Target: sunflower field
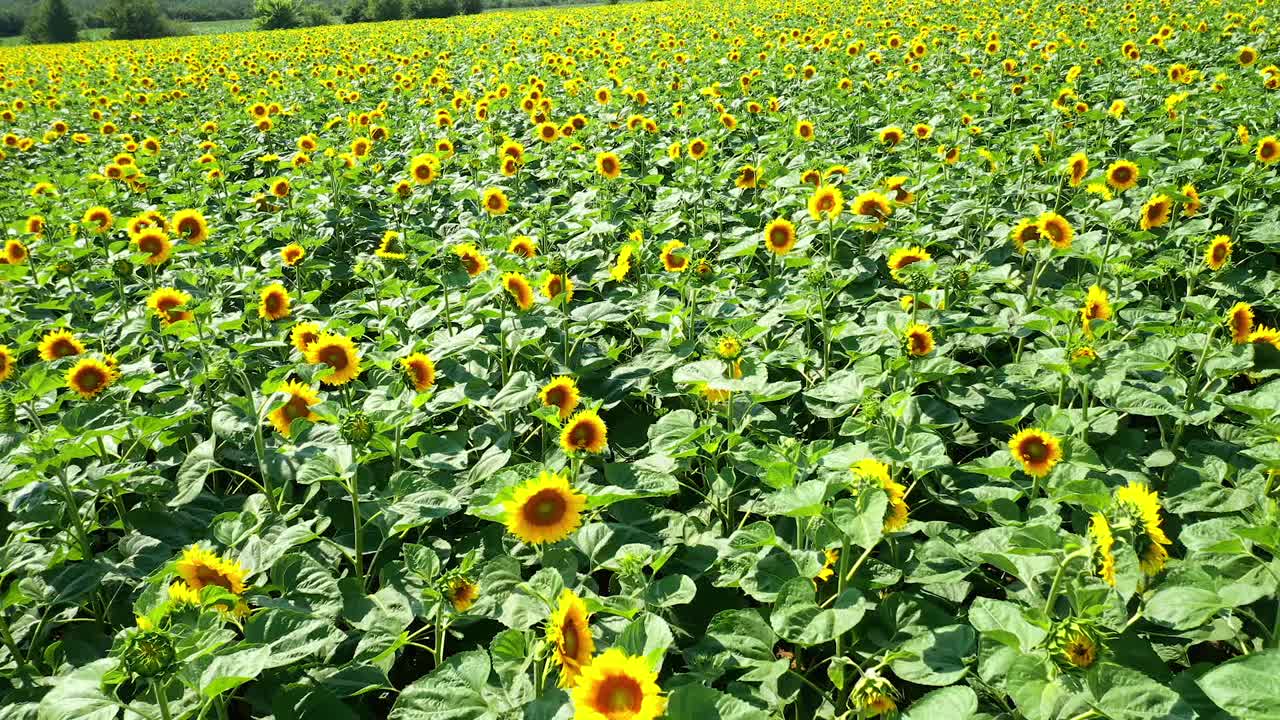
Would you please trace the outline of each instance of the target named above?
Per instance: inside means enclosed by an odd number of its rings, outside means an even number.
[[[0,542],[0,718],[42,720],[214,718],[452,720],[868,720],[1280,720],[1280,63],[1275,0],[816,2],[679,0],[270,33],[0,49]]]

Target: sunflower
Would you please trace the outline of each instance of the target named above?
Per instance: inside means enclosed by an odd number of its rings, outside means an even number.
[[[65,373],[66,387],[77,392],[83,399],[91,399],[100,393],[112,384],[118,376],[116,372],[112,367],[101,361],[93,358],[83,358]]]
[[[71,332],[64,329],[49,331],[42,339],[39,345],[39,351],[43,360],[52,361],[65,357],[78,355],[84,352],[84,346]]]
[[[1162,570],[1168,558],[1168,553],[1165,547],[1172,544],[1161,527],[1161,504],[1157,493],[1141,482],[1133,482],[1116,490],[1115,499],[1121,510],[1127,514],[1141,532],[1135,539],[1135,549],[1138,554],[1141,568],[1147,575],[1155,575]]]
[[[659,255],[666,271],[678,273],[682,272],[689,267],[689,262],[688,258],[678,252],[685,247],[684,243],[678,240],[673,239],[664,244]]]
[[[167,592],[167,599],[170,604],[174,606],[194,606],[199,607],[201,603],[200,593],[192,588],[185,581],[178,580],[169,585]]]
[[[1140,226],[1143,231],[1161,227],[1169,221],[1171,212],[1172,200],[1165,194],[1156,194],[1145,203],[1141,210]]]
[[[852,204],[852,212],[856,215],[873,218],[879,221],[887,219],[892,213],[892,208],[887,197],[877,191],[867,191],[856,196]]]
[[[1222,269],[1226,264],[1230,258],[1233,248],[1233,244],[1230,237],[1226,235],[1217,235],[1210,243],[1206,250],[1204,258],[1207,266],[1211,269],[1215,271]]]
[[[589,625],[590,614],[581,598],[568,589],[563,589],[557,607],[548,620],[545,638],[554,651],[553,659],[560,667],[559,685],[563,688],[570,688],[574,686],[583,668],[590,664],[595,648]]]
[[[543,406],[558,408],[559,417],[563,421],[570,416],[580,403],[580,391],[574,379],[566,376],[559,376],[547,383],[539,392],[539,398]]]
[[[665,711],[667,702],[657,684],[657,673],[652,670],[644,658],[625,654],[623,650],[615,647],[606,651],[583,668],[572,693],[575,720],[657,720]]]
[[[276,178],[270,182],[270,192],[277,197],[282,199],[289,196],[291,192],[291,186],[288,180],[284,178]]]
[[[16,360],[14,354],[7,345],[0,345],[0,384],[11,377],[15,369]]]
[[[527,481],[516,488],[513,498],[506,507],[506,525],[510,533],[528,544],[555,543],[568,537],[580,526],[582,512],[586,505],[586,496],[573,489],[565,476],[542,471],[537,478]]]
[[[607,444],[607,426],[595,410],[583,410],[574,415],[563,427],[560,438],[561,446],[566,453],[582,452],[596,454],[603,452]]]
[[[1250,304],[1243,302],[1238,302],[1227,312],[1227,320],[1232,330],[1232,336],[1234,344],[1243,344],[1247,342],[1254,326],[1254,314]]]
[[[889,147],[893,147],[901,143],[905,136],[904,130],[897,126],[888,126],[879,131],[878,136],[881,143]]]
[[[861,717],[869,718],[876,717],[897,717],[897,706],[896,701],[897,693],[889,681],[872,669],[862,676],[855,685],[850,696],[850,704],[857,708]]]
[[[287,438],[290,436],[292,422],[297,419],[315,420],[319,417],[308,408],[320,402],[318,395],[312,388],[305,384],[295,381],[290,381],[278,388],[278,392],[288,393],[289,397],[282,406],[271,411],[267,417],[270,422],[280,434]]]
[[[109,231],[114,223],[114,216],[108,208],[101,206],[95,206],[88,209],[84,214],[81,221],[83,225],[87,226],[93,231],[100,234]]]
[[[290,313],[290,299],[286,288],[277,282],[263,289],[260,293],[260,299],[258,307],[258,316],[263,319],[273,321],[288,317]]]
[[[1256,150],[1256,157],[1258,161],[1264,164],[1271,164],[1280,159],[1280,140],[1273,136],[1268,136],[1259,140]]]
[[[501,215],[507,212],[509,208],[509,201],[504,191],[499,188],[488,188],[484,190],[482,197],[482,205],[485,211],[492,215]]]
[[[171,219],[171,223],[175,234],[184,238],[190,243],[196,245],[203,243],[209,236],[209,230],[207,221],[201,212],[195,209],[185,209],[175,212]]]
[[[542,292],[548,300],[554,300],[564,292],[564,302],[571,302],[574,294],[574,284],[571,278],[566,275],[550,274],[542,285]]]
[[[1041,237],[1048,240],[1056,249],[1066,249],[1070,247],[1074,236],[1074,229],[1066,219],[1057,213],[1051,211],[1043,214],[1037,219],[1037,227]]]
[[[815,135],[815,126],[811,121],[805,120],[799,120],[795,127],[795,136],[799,139],[806,142],[814,140]]]
[[[634,252],[634,244],[628,243],[621,248],[613,266],[610,270],[610,277],[616,282],[623,282],[631,270],[631,259]]]
[[[422,154],[413,158],[410,162],[409,169],[409,173],[414,182],[424,185],[428,185],[435,181],[439,173],[439,160],[435,155],[429,154]]]
[[[1061,644],[1061,650],[1063,657],[1067,663],[1075,667],[1083,669],[1092,666],[1097,658],[1098,650],[1097,644],[1091,636],[1082,630],[1077,629],[1066,636]]]
[[[137,247],[138,251],[148,255],[144,263],[151,265],[160,265],[169,258],[172,247],[169,237],[161,228],[148,228],[132,236],[132,241]]]
[[[893,176],[885,179],[882,183],[885,189],[891,193],[893,202],[900,204],[909,204],[913,202],[915,198],[914,194],[906,188],[909,178],[905,176]]]
[[[171,287],[163,287],[154,291],[147,297],[146,304],[165,325],[194,318],[190,311],[176,309],[186,305],[191,301],[191,295]]]
[[[815,585],[825,582],[833,577],[835,573],[835,566],[839,559],[840,553],[839,548],[829,548],[824,551],[824,565],[813,579]]]
[[[1067,159],[1067,165],[1069,177],[1069,183],[1071,187],[1078,187],[1084,179],[1088,172],[1089,166],[1089,161],[1086,155],[1082,152],[1077,152]]]
[[[1092,337],[1091,320],[1110,320],[1113,314],[1109,301],[1108,293],[1098,285],[1093,285],[1088,290],[1084,304],[1080,311],[1081,319],[1084,332],[1087,337]]]
[[[1128,190],[1135,186],[1139,180],[1140,172],[1136,164],[1126,160],[1119,160],[1111,164],[1106,171],[1106,183],[1118,191]]]
[[[797,239],[795,225],[785,218],[777,218],[768,223],[764,232],[765,247],[771,252],[779,256],[787,254],[794,248]]]
[[[508,247],[508,252],[515,255],[526,258],[531,258],[537,256],[538,252],[537,244],[533,239],[528,236],[521,235],[513,238]]]
[[[595,161],[595,166],[598,173],[607,179],[615,179],[620,176],[622,168],[621,162],[618,155],[612,152],[602,152],[597,154]]]
[[[295,324],[290,333],[290,341],[297,350],[305,355],[310,345],[320,337],[321,331],[319,327],[316,323],[306,322]]]
[[[488,269],[489,263],[487,259],[483,254],[474,244],[468,243],[463,243],[454,247],[454,253],[459,259],[463,267],[469,276],[474,277]]]
[[[813,220],[822,221],[824,214],[828,220],[833,221],[839,217],[844,210],[844,199],[841,190],[837,187],[830,185],[818,187],[808,200],[808,211]]]
[[[907,526],[909,509],[905,501],[906,487],[891,478],[887,465],[877,460],[868,458],[855,462],[851,467],[851,472],[857,480],[869,483],[883,490],[888,496],[888,506],[883,526],[884,532],[898,532]]]
[[[197,544],[186,547],[174,568],[190,588],[197,592],[208,586],[218,586],[238,596],[244,593],[247,570],[237,561],[223,557]]]
[[[39,215],[33,215],[27,218],[25,225],[26,232],[33,235],[42,235],[47,225],[45,218]]]
[[[389,260],[403,260],[407,258],[400,245],[401,236],[399,232],[392,230],[385,231],[378,247],[375,251],[375,256]]]
[[[1252,344],[1270,344],[1280,351],[1280,330],[1264,325],[1258,325],[1249,335],[1247,341]]]
[[[930,328],[925,324],[916,323],[907,328],[903,336],[908,354],[914,357],[920,357],[928,354],[933,351],[935,344]]]
[[[1010,452],[1021,464],[1026,473],[1035,477],[1045,477],[1063,457],[1060,441],[1052,435],[1038,429],[1028,428],[1017,433],[1009,441]]]
[[[19,265],[25,263],[29,256],[29,252],[25,244],[15,238],[11,238],[5,242],[3,259],[7,264],[14,265]]]
[[[923,248],[916,246],[896,249],[891,254],[887,262],[890,271],[893,278],[901,280],[901,271],[909,265],[919,262],[926,262],[932,259],[930,254]]]
[[[747,164],[740,167],[735,182],[735,186],[739,188],[749,189],[753,189],[760,186],[763,171],[761,167],[756,165]]]
[[[1012,242],[1020,253],[1025,253],[1027,245],[1040,239],[1041,236],[1039,224],[1035,221],[1030,219],[1022,219],[1012,230],[1010,234]]]
[[[1202,206],[1201,200],[1197,190],[1192,184],[1187,184],[1182,188],[1182,192],[1188,199],[1183,208],[1183,215],[1189,217],[1196,215]]]
[[[312,364],[323,364],[330,367],[331,371],[319,379],[323,385],[340,386],[358,377],[361,371],[360,364],[361,358],[351,339],[339,334],[324,333],[310,343],[305,353],[307,361]]]
[[[502,284],[520,310],[527,311],[532,307],[535,298],[533,290],[525,276],[517,272],[507,272],[502,275]]]
[[[1088,534],[1092,542],[1095,573],[1113,588],[1116,584],[1115,557],[1113,553],[1114,539],[1110,526],[1105,516],[1100,513],[1095,513],[1091,518]]]
[[[446,583],[444,595],[456,612],[465,612],[473,606],[480,593],[479,586],[463,576],[455,576]]]
[[[285,266],[292,267],[296,265],[304,258],[306,253],[304,248],[300,245],[296,243],[292,243],[281,249],[281,255],[282,261]]]
[[[741,354],[742,346],[741,342],[735,335],[724,335],[716,342],[716,352],[719,357],[725,360],[734,360]]]
[[[418,392],[425,392],[434,386],[436,373],[435,366],[432,360],[426,355],[422,353],[414,353],[401,359],[400,363],[402,368]]]
[[[709,145],[703,138],[694,138],[688,142],[688,152],[691,158],[695,160],[699,160],[705,156],[709,149]]]

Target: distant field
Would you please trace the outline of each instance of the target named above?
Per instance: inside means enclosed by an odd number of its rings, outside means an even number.
[[[201,35],[208,35],[248,31],[253,28],[253,19],[238,19],[214,21],[182,23],[192,34]],[[90,28],[81,31],[81,39],[89,41],[106,39],[110,32],[110,28]],[[0,37],[0,46],[10,46],[22,44],[24,38],[20,36]]]

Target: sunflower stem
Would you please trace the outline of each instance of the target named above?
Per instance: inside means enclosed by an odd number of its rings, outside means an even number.
[[[353,536],[355,568],[363,587],[367,586],[363,557],[364,552],[363,533],[363,526],[359,498],[358,475],[359,467],[357,463],[353,468],[348,484],[348,490],[351,500],[353,523]]]
[[[82,559],[88,560],[92,553],[87,531],[80,516],[79,507],[72,491],[66,479],[65,467],[59,469],[57,476],[61,487],[65,495],[68,509],[72,518],[76,536],[82,552]]]
[[[159,684],[153,680],[151,684],[152,691],[157,703],[162,720],[171,720],[172,716],[166,697]]]
[[[1066,555],[1060,564],[1056,572],[1048,594],[1044,608],[1044,614],[1051,617],[1051,613],[1058,594],[1059,589],[1062,578],[1067,567],[1071,561],[1078,558],[1087,556],[1089,550],[1086,548],[1082,548]]]
[[[443,661],[444,655],[446,628],[443,618],[444,606],[443,600],[437,605],[436,618],[436,641],[434,653],[435,667],[440,667]]]

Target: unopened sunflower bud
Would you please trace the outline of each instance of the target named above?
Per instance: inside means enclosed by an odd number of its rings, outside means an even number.
[[[137,633],[131,640],[124,651],[123,658],[126,669],[141,677],[154,677],[166,671],[173,665],[176,655],[172,640],[164,633],[150,630]]]
[[[368,443],[373,434],[373,423],[365,413],[357,411],[346,416],[343,420],[341,426],[342,437],[350,444],[359,446]]]

